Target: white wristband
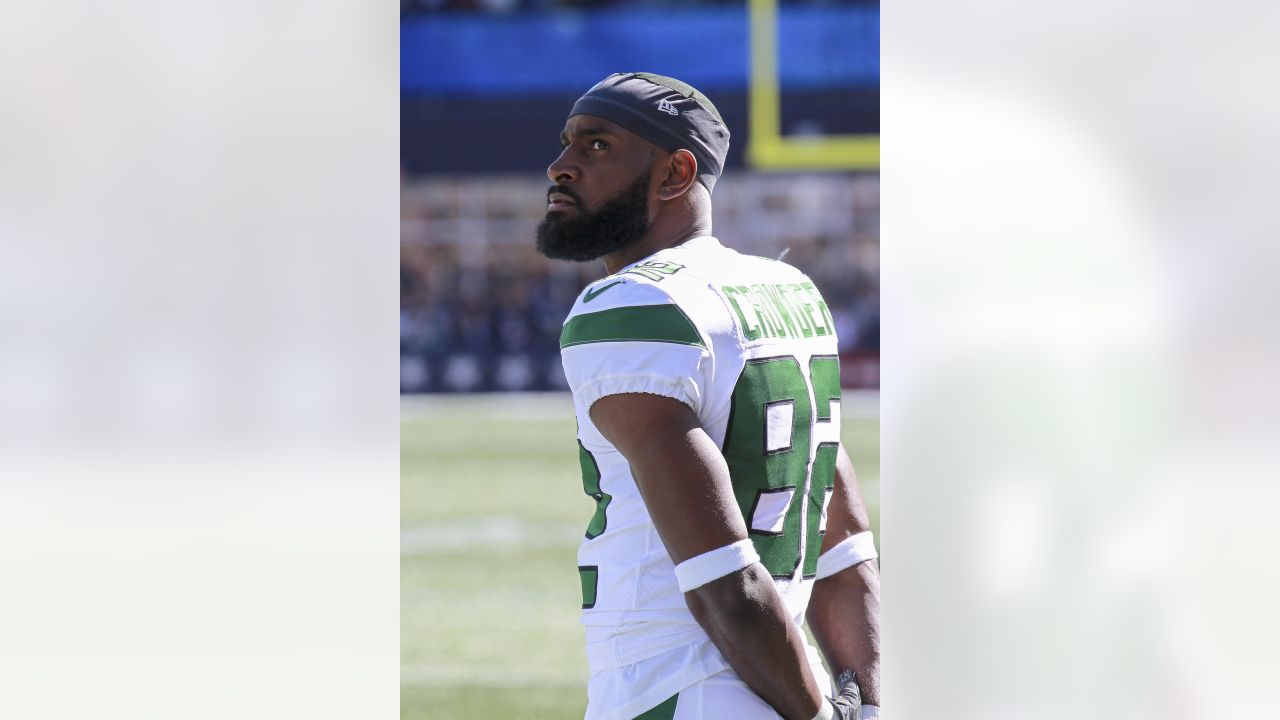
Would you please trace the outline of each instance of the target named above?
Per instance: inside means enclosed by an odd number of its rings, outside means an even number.
[[[681,592],[689,591],[760,561],[760,557],[749,539],[744,539],[688,559],[675,566],[675,572]]]
[[[818,560],[816,579],[821,580],[862,562],[877,558],[873,535],[869,530],[848,537],[826,552],[821,554]]]
[[[873,705],[867,705],[865,704],[861,706],[860,715],[861,720],[879,720],[880,716],[880,707]]]

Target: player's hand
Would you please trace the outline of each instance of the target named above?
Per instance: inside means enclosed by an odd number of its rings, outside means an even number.
[[[840,692],[830,700],[835,712],[832,720],[860,720],[861,714],[861,699],[860,690],[853,670],[847,669],[837,677],[837,686]]]

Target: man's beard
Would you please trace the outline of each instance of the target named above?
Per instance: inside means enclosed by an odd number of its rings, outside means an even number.
[[[559,192],[572,197],[577,204],[577,215],[570,217],[561,217],[549,212],[537,229],[536,249],[547,258],[576,261],[588,261],[597,259],[621,249],[640,239],[649,230],[648,213],[648,194],[651,172],[649,167],[628,186],[594,212],[586,211],[578,196],[562,186],[555,186],[548,192]]]

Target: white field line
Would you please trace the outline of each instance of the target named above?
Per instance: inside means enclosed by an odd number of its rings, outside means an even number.
[[[512,515],[493,515],[461,520],[426,524],[401,528],[401,554],[408,555],[447,553],[472,548],[488,550],[519,549],[534,547],[575,547],[582,539],[582,531],[568,526],[530,523]]]
[[[525,669],[514,672],[508,669],[497,671],[491,666],[451,665],[447,666],[422,665],[418,666],[402,666],[400,685],[420,687],[463,686],[498,687],[533,687],[584,688],[584,702],[587,679],[585,666],[581,673],[544,671]]]
[[[493,393],[414,395],[401,396],[401,420],[409,420],[448,417],[461,411],[488,412],[515,419],[545,420],[572,420],[574,410],[571,395],[565,391],[544,393]],[[880,409],[880,390],[862,390],[844,389],[842,393],[842,416],[861,419],[878,417]]]
[[[550,392],[546,393],[498,393],[401,395],[401,421],[455,417],[459,412],[492,414],[503,418],[535,420],[572,420],[574,413],[572,398],[568,392]]]

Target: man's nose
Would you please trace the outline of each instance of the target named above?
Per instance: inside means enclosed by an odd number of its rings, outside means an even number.
[[[578,180],[579,169],[575,163],[568,157],[570,148],[566,147],[555,161],[550,164],[547,169],[547,176],[554,184],[564,184],[568,182],[572,182]]]

